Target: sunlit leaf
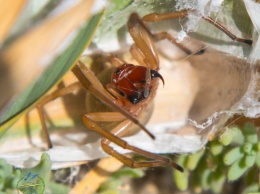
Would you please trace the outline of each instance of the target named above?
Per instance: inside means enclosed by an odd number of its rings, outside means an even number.
[[[85,48],[90,42],[94,32],[98,24],[102,14],[97,14],[90,19],[89,22],[83,25],[81,22],[81,27],[77,33],[75,38],[68,48],[53,60],[45,72],[39,77],[37,81],[36,81],[28,87],[26,89],[19,98],[19,100],[15,101],[5,114],[1,115],[0,119],[0,123],[2,124],[22,111],[28,107],[38,99],[46,92],[67,72],[81,54]],[[1,126],[2,131],[11,124],[9,123]],[[57,33],[56,36],[60,36]]]
[[[6,37],[12,25],[15,21],[17,18],[17,16],[20,12],[26,2],[25,0],[12,0],[8,1],[2,0],[0,2],[0,16],[1,20],[0,25],[0,42],[1,44]]]

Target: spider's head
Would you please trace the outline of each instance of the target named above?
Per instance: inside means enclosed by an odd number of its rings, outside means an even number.
[[[132,104],[136,104],[149,96],[152,85],[151,80],[155,78],[160,78],[164,85],[164,80],[162,76],[155,70],[142,66],[136,66],[132,64],[124,64],[116,69],[112,75],[112,85],[114,85],[120,93],[121,94],[129,100]],[[149,75],[149,77],[146,76]]]

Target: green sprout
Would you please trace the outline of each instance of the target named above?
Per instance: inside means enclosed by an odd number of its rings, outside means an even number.
[[[174,170],[174,180],[178,189],[183,191],[187,190],[190,184],[193,186],[194,192],[199,193],[206,190],[211,190],[215,193],[221,193],[225,183],[229,183],[240,178],[244,178],[247,186],[243,193],[251,193],[260,191],[260,186],[256,181],[256,177],[258,176],[260,165],[260,143],[255,126],[250,123],[246,123],[243,128],[233,127],[228,128],[221,134],[219,138],[208,143],[205,149],[190,155],[184,155],[178,158],[177,162],[187,170],[183,173]]]
[[[2,159],[0,159],[0,194],[6,193],[10,190],[14,190],[21,174],[21,171],[17,169],[13,169],[13,167],[9,164],[8,164]]]
[[[69,187],[59,184],[52,182],[50,178],[51,172],[51,163],[50,158],[48,154],[44,153],[41,157],[41,161],[33,168],[21,169],[17,169],[12,166],[2,159],[0,159],[0,194],[13,193],[22,193],[27,194],[34,193],[45,194],[47,190],[51,190],[53,193],[57,192],[61,194],[69,193]]]

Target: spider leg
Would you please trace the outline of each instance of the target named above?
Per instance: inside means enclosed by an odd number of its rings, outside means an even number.
[[[114,66],[117,67],[121,66],[122,65],[126,63],[122,61],[116,57],[112,56],[109,58],[109,59]]]
[[[164,39],[168,39],[169,41],[177,46],[182,50],[188,55],[192,54],[191,50],[186,47],[182,44],[177,42],[176,38],[172,37],[169,33],[165,32],[158,33],[156,34],[152,34],[148,28],[146,26],[144,22],[149,21],[149,19],[153,19],[153,17],[151,17],[155,14],[149,14],[147,18],[146,15],[144,18],[140,19],[137,14],[133,13],[130,17],[128,24],[129,31],[133,38],[137,46],[143,54],[147,60],[149,64],[155,65],[158,67],[154,69],[159,69],[159,60],[157,52],[154,47],[154,41],[159,41]],[[132,53],[136,56],[138,56],[136,53],[134,46],[132,49]],[[135,58],[138,59],[138,57]]]
[[[44,104],[45,106],[48,102],[52,101],[57,98],[73,92],[78,90],[83,87],[81,85],[79,82],[77,82],[65,87],[61,88],[50,94],[46,96],[38,103],[37,108],[36,106],[40,119],[40,120],[43,130],[44,135],[48,148],[52,148],[53,146],[50,137],[45,120],[44,111]]]
[[[168,158],[163,157],[152,153],[141,149],[130,145],[125,141],[118,137],[124,135],[125,131],[124,129],[130,126],[132,123],[129,119],[125,120],[118,125],[110,132],[104,129],[97,124],[95,119],[99,120],[97,121],[111,121],[111,119],[116,119],[115,115],[113,115],[110,119],[110,115],[108,112],[103,118],[103,120],[92,116],[96,113],[92,113],[92,115],[85,114],[82,118],[83,123],[90,129],[96,132],[97,132],[104,137],[106,137],[101,140],[101,145],[104,151],[108,154],[116,158],[127,166],[135,168],[146,167],[154,167],[159,166],[168,165],[182,172],[183,168]],[[127,149],[147,157],[151,158],[156,160],[142,162],[138,162],[124,155],[123,155],[116,151],[110,146],[108,145],[112,142],[125,149]],[[100,113],[98,114],[102,114],[104,113]],[[117,114],[119,113],[115,113],[113,114]],[[117,119],[120,120],[121,118]]]
[[[128,25],[129,31],[134,41],[136,46],[132,47],[135,51],[140,52],[141,52],[145,59],[147,63],[145,66],[149,67],[147,68],[153,68],[149,65],[156,66],[155,70],[156,69],[159,69],[159,59],[157,51],[155,47],[153,39],[151,34],[149,30],[145,25],[143,22],[136,13],[132,13],[128,21]],[[138,55],[137,60],[140,56],[142,59],[141,55],[137,54]],[[139,49],[134,49],[137,48]]]
[[[129,167],[135,168],[150,167],[155,167],[164,166],[168,164],[164,162],[159,160],[147,161],[138,162],[126,156],[121,154],[113,149],[112,147],[108,145],[110,142],[110,141],[106,139],[102,139],[101,142],[102,149],[108,154],[112,156],[120,161],[124,164]],[[176,167],[174,165],[174,168],[179,169],[177,170],[183,171],[180,166]]]
[[[229,31],[229,30],[219,23],[214,20],[213,18],[209,17],[205,17],[203,16],[202,18],[215,26],[223,32],[229,37],[233,40],[239,42],[246,43],[244,44],[252,45],[253,42],[252,39],[250,39],[240,38],[235,35]]]
[[[48,131],[44,116],[43,107],[41,107],[37,106],[37,109],[40,120],[42,127],[45,140],[47,144],[48,149],[53,148],[53,145],[51,141],[49,131]]]
[[[157,22],[166,20],[170,19],[181,18],[188,16],[188,12],[190,11],[181,11],[177,12],[162,14],[157,14],[155,13],[149,14],[143,17],[143,21],[148,22]],[[216,27],[224,33],[233,40],[239,42],[246,43],[244,44],[252,45],[252,40],[250,39],[240,38],[236,36],[225,27],[219,23],[214,20],[213,18],[206,16],[202,16],[202,19],[206,20],[208,22]],[[189,10],[192,11],[194,10]],[[196,13],[195,10],[194,12]]]
[[[144,95],[146,98],[149,94],[149,88],[151,81],[151,74],[150,69],[158,70],[159,68],[159,59],[157,50],[155,47],[153,38],[151,33],[136,13],[132,13],[128,21],[128,25],[129,31],[135,43],[132,46],[130,51],[134,58],[142,65],[148,67],[146,72],[145,83]]]
[[[188,55],[189,55],[193,54],[191,50],[189,49],[184,45],[178,42],[177,39],[172,36],[167,32],[159,32],[161,33],[152,34],[152,36],[155,41],[159,41],[165,39],[169,40],[171,43],[175,45],[183,51]],[[193,53],[196,54],[198,53]]]
[[[108,84],[107,83],[106,88],[113,96],[115,96],[118,102],[118,103],[122,103],[125,104],[129,102],[128,100],[121,95],[115,90],[114,86],[111,85],[113,84]]]
[[[139,49],[137,45],[135,44],[133,44],[130,49],[130,51],[132,55],[137,61],[139,64],[139,65],[144,66],[146,67],[147,65],[145,58],[145,57]]]
[[[130,17],[128,23],[128,25],[129,31],[134,41],[135,42],[131,48],[131,53],[136,60],[142,65],[157,70],[159,69],[159,59],[158,54],[155,48],[154,41],[159,41],[164,39],[168,39],[169,41],[177,46],[182,50],[188,55],[192,54],[191,50],[182,44],[177,42],[176,38],[172,37],[169,33],[165,32],[158,33],[156,34],[152,34],[145,24],[139,17],[136,13],[132,13]],[[149,19],[145,18],[149,21],[150,17],[147,18]]]
[[[178,12],[174,12],[162,14],[153,13],[145,15],[142,19],[144,22],[156,22],[172,19],[182,18],[188,16],[188,11],[176,11]]]
[[[127,118],[137,125],[143,130],[153,139],[155,139],[154,135],[149,132],[145,127],[143,124],[142,124],[134,117],[127,111],[121,107],[117,104],[117,100],[107,91],[106,91],[104,87],[100,88],[94,87],[96,85],[102,85],[99,81],[93,74],[92,72],[88,70],[86,66],[81,62],[79,61],[72,70],[72,71],[84,87],[86,89],[96,96],[112,109],[119,112],[125,116]]]

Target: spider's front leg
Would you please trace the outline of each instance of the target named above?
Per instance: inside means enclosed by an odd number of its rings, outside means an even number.
[[[131,35],[134,41],[134,43],[130,50],[133,56],[141,65],[146,66],[149,68],[157,70],[159,69],[159,59],[157,50],[155,47],[154,43],[155,41],[159,41],[165,39],[169,40],[172,43],[177,46],[182,50],[188,55],[192,54],[191,50],[186,47],[182,44],[177,42],[177,40],[168,33],[166,32],[162,32],[154,34],[150,32],[143,20],[135,13],[132,13],[128,21],[128,28]],[[193,54],[197,54],[199,53],[195,53]]]
[[[155,47],[151,32],[150,31],[145,25],[136,13],[132,13],[127,23],[129,31],[134,41],[134,43],[130,50],[133,56],[141,65],[146,66],[151,69],[159,70],[159,59],[157,50]]]
[[[138,148],[130,145],[119,137],[125,134],[125,129],[131,126],[132,122],[124,118],[120,113],[110,112],[105,112],[103,113],[95,113],[87,114],[83,115],[82,119],[85,125],[90,129],[98,133],[104,137],[101,141],[102,149],[108,154],[116,158],[127,166],[135,168],[148,167],[152,167],[163,166],[168,165],[182,172],[183,172],[183,168],[177,164],[172,161],[171,159],[160,156],[144,150]],[[139,162],[135,161],[131,158],[126,157],[128,156],[123,155],[116,151],[109,145],[112,142],[125,149],[133,151],[146,157],[154,159],[155,160],[149,161]],[[101,127],[96,123],[98,121],[104,122],[119,121],[123,121],[119,124],[110,132],[106,130]]]

